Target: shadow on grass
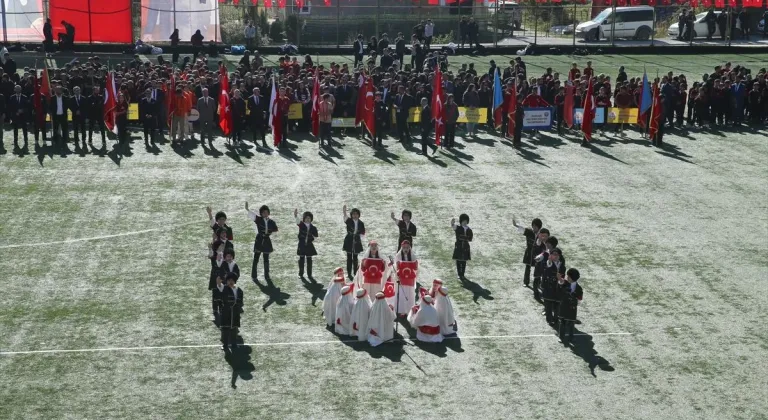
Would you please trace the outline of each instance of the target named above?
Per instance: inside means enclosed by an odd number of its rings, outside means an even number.
[[[319,300],[323,300],[325,295],[327,291],[323,285],[318,283],[311,276],[308,281],[303,275],[301,278],[302,283],[306,290],[310,292],[311,296],[311,302],[312,306],[316,306],[316,302]]]
[[[287,304],[287,300],[291,297],[291,295],[283,292],[277,287],[273,284],[271,280],[267,280],[267,284],[265,285],[258,281],[253,278],[253,281],[259,288],[262,293],[268,297],[268,300],[262,305],[262,309],[265,313],[269,306],[276,303],[279,306],[284,306]]]
[[[248,345],[244,345],[242,337],[238,335],[236,339],[238,346],[232,351],[225,351],[225,359],[232,369],[231,386],[235,390],[237,387],[236,383],[238,378],[247,381],[253,378],[252,372],[255,371],[255,367],[251,361],[252,348]]]
[[[613,372],[615,369],[608,360],[598,355],[598,353],[594,348],[594,342],[592,336],[576,329],[574,340],[570,346],[572,352],[582,358],[588,365],[591,374],[596,377],[595,369],[598,368],[602,371],[607,372]]]
[[[395,333],[393,340],[386,342],[375,347],[371,346],[368,341],[360,341],[355,337],[344,335],[339,335],[334,333],[339,340],[344,344],[355,351],[368,353],[374,359],[386,358],[393,362],[401,362],[405,351],[404,349],[405,343],[404,339],[401,334]],[[329,326],[326,328],[333,333],[333,327]]]
[[[668,143],[663,143],[660,147],[661,150],[656,150],[656,154],[657,153],[663,156],[669,157],[687,163],[697,165],[689,159],[693,157],[689,155],[680,151],[678,147]]]
[[[473,293],[473,298],[472,298],[475,303],[480,303],[477,301],[481,298],[487,300],[494,300],[494,296],[491,296],[492,292],[475,282],[466,279],[461,281],[462,288],[466,289]]]

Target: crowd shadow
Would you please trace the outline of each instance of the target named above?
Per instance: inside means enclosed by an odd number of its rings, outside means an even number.
[[[492,292],[479,284],[468,279],[461,280],[461,287],[473,293],[473,302],[478,303],[479,299],[482,298],[486,300],[494,300],[494,296],[491,296]]]
[[[240,379],[247,381],[253,379],[252,371],[253,373],[255,371],[255,367],[251,361],[252,347],[244,344],[243,339],[239,334],[236,338],[238,345],[233,351],[224,352],[225,359],[232,369],[231,386],[233,389],[237,389],[237,380]]]
[[[570,348],[572,352],[583,359],[585,363],[587,363],[593,377],[597,377],[595,372],[597,368],[605,372],[613,372],[615,369],[608,360],[600,356],[599,356],[594,344],[593,337],[587,333],[582,332],[574,327],[574,340],[563,343]]]
[[[387,151],[387,146],[383,146],[374,152],[374,157],[384,162],[394,166],[395,165],[394,161],[400,161],[400,156],[391,152]]]
[[[254,282],[259,288],[262,294],[266,295],[269,299],[262,305],[262,309],[265,313],[267,309],[273,304],[277,304],[279,306],[283,306],[287,305],[287,301],[291,296],[289,293],[282,292],[280,288],[275,286],[271,280],[267,280],[266,285],[256,280],[253,280]]]
[[[657,153],[663,156],[669,157],[683,162],[691,164],[696,165],[696,163],[690,160],[693,157],[681,151],[677,146],[667,143],[663,143],[660,147],[661,150],[656,150],[656,154]]]
[[[609,159],[623,164],[628,165],[627,163],[617,158],[611,154],[606,152],[601,148],[596,146],[600,145],[604,147],[613,147],[609,142],[602,140],[597,140],[593,139],[588,145],[587,147],[590,151],[590,152],[599,156],[604,157]]]
[[[319,149],[318,154],[321,158],[335,165],[338,165],[334,159],[344,160],[344,156],[335,148],[330,146],[321,146]]]
[[[355,337],[344,335],[334,334],[344,345],[356,351],[368,353],[372,358],[376,359],[385,358],[393,362],[402,362],[402,357],[405,353],[404,347],[405,343],[403,336],[396,332],[391,340],[381,344],[375,347],[370,345],[368,341],[360,341]],[[330,326],[329,331],[334,331]]]
[[[522,143],[521,147],[515,148],[513,144],[508,141],[503,141],[504,144],[515,149],[517,154],[522,157],[522,158],[531,162],[551,169],[547,164],[543,162],[543,158],[539,153],[533,152],[536,148],[525,143]]]
[[[316,282],[314,278],[310,277],[308,281],[306,277],[302,276],[300,278],[304,287],[310,292],[311,296],[311,302],[312,306],[316,306],[316,302],[319,300],[323,300],[325,295],[327,291],[323,285]]]
[[[464,138],[464,142],[469,143],[473,143],[485,146],[491,147],[495,147],[496,142],[497,141],[492,138],[473,136],[469,136]]]
[[[543,132],[539,132],[537,138],[538,136],[538,141],[535,143],[538,145],[552,148],[557,149],[561,146],[567,145],[567,143],[563,141],[561,137],[556,135],[551,135]]]
[[[209,156],[214,158],[218,158],[224,155],[224,153],[220,151],[214,146],[212,141],[209,140],[207,147],[204,142],[201,142],[201,146],[203,150],[204,155]]]

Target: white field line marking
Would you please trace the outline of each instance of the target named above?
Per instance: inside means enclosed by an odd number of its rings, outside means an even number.
[[[45,242],[26,244],[16,244],[0,245],[0,249],[22,248],[29,247],[34,247],[54,245],[74,243],[79,242],[99,240],[120,237],[144,234],[149,232],[164,231],[171,229],[196,224],[204,225],[205,221],[193,221],[174,225],[169,227],[157,228],[128,232],[84,238],[73,238],[59,241]]]
[[[219,344],[203,344],[201,345],[182,345],[160,346],[132,347],[95,348],[75,349],[59,349],[39,350],[17,351],[4,351],[0,352],[0,356],[26,355],[33,354],[76,353],[131,351],[161,350],[172,349],[216,348],[222,346]],[[249,343],[245,343],[244,346],[257,347],[305,345],[348,344],[358,343],[358,340],[320,340],[316,341],[276,342]],[[508,339],[539,338],[546,337],[557,338],[558,336],[552,332],[548,334],[508,335],[478,336],[470,336],[445,338],[445,340],[461,339],[468,340],[495,340]],[[609,332],[607,333],[579,333],[573,335],[575,336],[626,336],[635,334],[630,332]],[[407,339],[393,340],[413,343],[413,340]]]

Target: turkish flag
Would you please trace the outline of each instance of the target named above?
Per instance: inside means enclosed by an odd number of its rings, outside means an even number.
[[[318,69],[316,67],[314,85],[312,97],[311,125],[311,131],[314,136],[317,137],[319,136],[319,83],[320,85]]]
[[[115,110],[117,103],[117,91],[114,79],[114,71],[110,71],[107,76],[105,91],[105,105],[103,111],[103,117],[107,128],[111,131],[116,134],[117,127],[116,126],[116,121]]]
[[[715,0],[714,2],[716,8],[721,9],[725,7],[725,0]]]
[[[582,126],[581,126],[584,138],[588,143],[592,138],[592,130],[593,120],[595,117],[596,107],[593,92],[593,84],[591,79],[590,79],[587,90],[583,111]]]
[[[435,122],[435,144],[439,147],[441,144],[441,137],[444,131],[444,107],[443,109],[444,96],[442,82],[442,75],[440,70],[438,68],[434,80],[432,103],[432,116]]]
[[[230,104],[228,75],[225,67],[221,67],[220,71],[221,77],[220,83],[221,87],[218,100],[219,104],[218,112],[219,116],[219,126],[225,136],[230,135],[233,127],[233,118]]]
[[[572,83],[569,81],[566,85],[564,102],[563,111],[564,112],[563,119],[566,124],[569,128],[573,126],[574,95],[575,89]]]
[[[418,266],[418,261],[402,261],[398,263],[398,268],[397,272],[399,280],[401,285],[406,286],[414,287],[417,274]]]
[[[364,88],[364,98],[363,121],[364,126],[367,128],[371,136],[375,138],[375,101],[374,94],[375,90],[372,79],[368,78],[365,83]]]
[[[391,298],[395,297],[395,290],[394,283],[390,281],[389,281],[385,283],[383,290],[385,297],[386,298]]]
[[[659,90],[658,86],[654,86],[653,103],[649,131],[649,135],[650,139],[653,139],[657,133],[659,128],[659,125],[664,123],[661,120],[661,116],[662,112],[660,104]]]
[[[507,112],[508,123],[507,132],[507,137],[514,137],[514,133],[516,126],[516,121],[515,117],[517,106],[517,83],[515,83],[512,91],[508,93],[506,106]]]
[[[369,284],[380,284],[383,276],[383,272],[385,268],[384,260],[380,259],[370,258],[364,258],[361,265],[363,271],[364,283]]]

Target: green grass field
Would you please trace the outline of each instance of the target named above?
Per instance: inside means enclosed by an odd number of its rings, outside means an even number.
[[[219,138],[212,149],[190,144],[177,153],[166,143],[147,151],[136,132],[131,155],[120,159],[109,150],[61,156],[47,149],[20,156],[12,150],[12,135],[4,133],[5,154],[0,156],[0,268],[6,277],[0,308],[0,419],[115,418],[361,418],[766,419],[768,411],[768,335],[764,325],[768,222],[768,144],[765,131],[669,132],[664,149],[653,148],[637,135],[599,134],[592,149],[581,148],[575,135],[526,137],[521,151],[491,133],[458,141],[457,149],[428,159],[390,139],[384,152],[374,153],[365,142],[348,136],[334,153],[320,153],[313,138],[293,138],[294,147],[282,154],[249,147],[236,154]],[[445,278],[457,313],[460,340],[433,349],[420,346],[400,327],[406,341],[374,350],[341,342],[325,329],[316,289],[307,289],[297,277],[293,209],[313,211],[320,235],[314,276],[325,285],[334,267],[343,265],[341,208],[344,203],[360,208],[371,239],[378,239],[387,253],[393,253],[398,234],[388,215],[409,207],[420,230],[415,245],[422,261],[421,282]],[[530,290],[522,287],[524,238],[511,227],[512,213],[526,223],[536,216],[559,238],[568,266],[580,269],[585,293],[575,345],[565,347],[546,323]],[[227,211],[234,231],[245,296],[242,336],[247,345],[228,359],[218,347],[219,332],[211,321],[206,242],[210,237],[204,206]],[[272,278],[284,294],[274,303],[249,280],[254,232],[242,206],[247,199],[253,207],[268,203],[281,230],[273,239]],[[599,57],[591,57],[599,72],[614,72],[623,63],[633,72],[671,66],[693,76],[707,71],[711,62],[728,60],[755,68],[768,57]],[[475,235],[467,277],[478,285],[465,290],[455,278],[449,221],[468,212]],[[538,67],[566,67],[571,57],[527,58],[533,75]]]

